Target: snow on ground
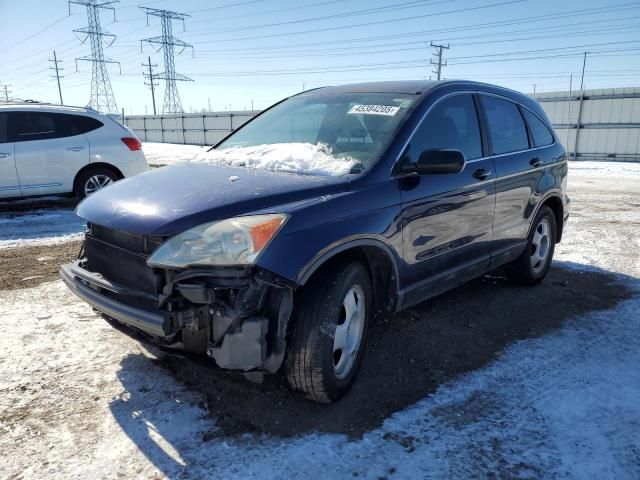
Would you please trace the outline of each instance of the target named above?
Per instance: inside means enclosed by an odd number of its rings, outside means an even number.
[[[61,209],[57,210],[37,210],[26,213],[21,213],[0,214],[0,249],[39,245],[52,245],[82,238],[86,222],[76,216],[72,209]]]
[[[505,349],[492,363],[440,387],[436,393],[387,419],[383,426],[354,441],[340,435],[311,433],[294,439],[249,435],[231,438],[215,435],[203,442],[202,433],[216,430],[216,422],[203,410],[201,393],[177,383],[166,371],[150,361],[137,343],[98,319],[89,307],[75,299],[59,281],[20,291],[0,291],[0,329],[11,334],[0,336],[0,463],[0,477],[17,478],[354,478],[472,478],[494,476],[513,478],[640,478],[640,254],[637,246],[640,214],[640,164],[571,164],[572,217],[564,240],[557,250],[557,260],[574,269],[597,269],[618,274],[621,282],[637,291],[636,296],[609,310],[595,312],[567,321],[563,328],[539,338],[523,340]]]
[[[185,162],[192,163],[204,163],[278,171],[316,175],[340,176],[349,173],[356,164],[356,160],[348,157],[332,155],[328,146],[322,144],[316,145],[308,143],[287,143],[263,145],[244,147],[233,147],[222,150],[207,151],[209,148],[190,146],[186,148],[179,148],[186,146],[172,144],[163,149],[157,145],[168,145],[144,143],[143,149],[150,165],[162,165]]]

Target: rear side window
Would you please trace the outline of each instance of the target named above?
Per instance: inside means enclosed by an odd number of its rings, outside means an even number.
[[[478,118],[473,98],[467,94],[460,94],[444,99],[435,106],[418,129],[411,141],[411,157],[414,162],[424,150],[433,149],[456,149],[463,152],[467,160],[478,158],[482,157],[482,146]]]
[[[87,133],[91,131],[95,130],[103,126],[103,123],[98,120],[91,117],[84,116],[78,115],[64,115],[67,117],[71,127],[72,135]]]
[[[527,132],[524,121],[517,105],[512,102],[491,96],[481,95],[481,102],[487,118],[489,130],[489,134],[492,144],[494,154],[502,154],[529,149],[529,144]]]
[[[540,147],[552,144],[554,140],[552,133],[542,120],[524,107],[522,111],[527,123],[535,147]]]
[[[78,115],[47,112],[30,112],[10,112],[8,123],[8,134],[10,141],[18,142],[59,138],[71,136],[89,132],[103,125],[101,122],[92,118]]]
[[[5,143],[8,141],[7,138],[7,120],[8,116],[7,113],[0,113],[0,143]]]

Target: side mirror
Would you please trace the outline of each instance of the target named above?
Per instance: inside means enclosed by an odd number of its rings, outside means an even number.
[[[466,163],[464,155],[460,150],[452,149],[430,149],[422,152],[417,162],[408,164],[403,169],[404,173],[414,172],[421,174],[454,174],[462,171]]]

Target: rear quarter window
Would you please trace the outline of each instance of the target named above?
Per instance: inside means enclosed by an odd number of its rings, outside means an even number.
[[[522,108],[522,111],[527,123],[535,147],[540,147],[549,145],[553,143],[554,139],[553,135],[545,123],[533,113],[526,108]]]
[[[68,115],[69,119],[68,119],[73,136],[74,135],[87,133],[97,129],[105,125],[100,121],[94,118],[85,116],[77,115]]]

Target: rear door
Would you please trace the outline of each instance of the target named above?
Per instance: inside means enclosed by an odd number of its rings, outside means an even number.
[[[545,190],[544,159],[536,149],[529,137],[526,124],[519,105],[510,99],[496,95],[480,94],[480,101],[485,116],[493,162],[496,170],[496,205],[493,229],[494,235],[492,258],[492,265],[498,265],[513,259],[521,253],[525,244],[530,222],[530,217]]]
[[[409,175],[398,179],[402,197],[403,248],[405,261],[403,280],[406,306],[448,289],[484,272],[489,265],[494,207],[494,176],[492,162],[484,153],[477,110],[472,93],[460,93],[445,97],[434,105],[412,136],[404,160],[415,162],[423,150],[444,148],[461,150],[465,155],[466,165],[460,173],[454,174]]]
[[[71,192],[76,173],[85,165],[89,163],[89,147],[87,139],[75,130],[72,121],[73,115],[49,112],[29,111],[19,111],[9,113],[9,136],[15,143],[15,159],[17,172],[23,195],[36,195]]]
[[[9,142],[7,136],[7,128],[8,112],[0,112],[0,198],[17,197],[21,196],[20,188],[15,164],[14,147],[13,142]]]

